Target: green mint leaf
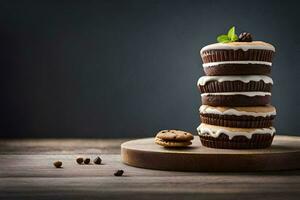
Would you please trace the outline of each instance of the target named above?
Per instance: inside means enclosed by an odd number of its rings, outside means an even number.
[[[231,40],[233,42],[237,41],[239,39],[237,35],[235,34]]]
[[[226,43],[231,41],[229,37],[227,36],[229,35],[221,35],[217,37],[217,41],[220,43]]]
[[[234,26],[230,28],[227,35],[228,35],[228,38],[232,41],[234,41],[236,33],[235,35],[235,27]]]

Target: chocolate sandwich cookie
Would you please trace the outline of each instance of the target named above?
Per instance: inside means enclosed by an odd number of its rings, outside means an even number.
[[[200,50],[200,55],[202,59],[203,63],[204,72],[208,75],[269,75],[271,71],[272,61],[275,50],[274,46],[265,42],[257,41],[252,42],[240,42],[218,43],[212,44],[206,46]]]
[[[264,128],[235,128],[219,126],[210,125],[203,123],[197,128],[202,145],[208,147],[214,148],[235,149],[245,149],[262,148],[266,148],[270,146],[273,140],[274,135],[276,131],[274,127]]]
[[[271,92],[273,81],[269,76],[259,75],[247,75],[245,76],[203,76],[198,80],[197,85],[201,93],[207,93],[228,92],[243,92],[252,91]]]
[[[163,130],[159,132],[158,132],[155,138],[155,143],[162,146],[167,147],[186,147],[192,144],[191,140],[194,138],[192,134],[184,131],[176,130]]]
[[[206,105],[202,105],[199,110],[200,114],[201,122],[207,124],[219,126],[233,127],[242,128],[266,128],[271,127],[273,122],[276,115],[276,108],[270,105],[253,107],[214,107]]]
[[[201,96],[202,104],[206,105],[215,106],[227,106],[231,107],[256,106],[262,106],[270,103],[271,96],[271,92],[225,92],[221,93],[205,93],[201,94]]]

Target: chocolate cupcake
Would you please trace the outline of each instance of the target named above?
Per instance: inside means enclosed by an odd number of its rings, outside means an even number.
[[[214,148],[235,149],[245,149],[262,148],[266,148],[270,146],[273,140],[274,135],[276,131],[274,127],[264,128],[235,128],[219,126],[210,125],[202,123],[197,129],[202,145],[208,147]]]
[[[274,119],[276,115],[276,108],[270,105],[254,107],[214,107],[206,105],[202,105],[199,110],[202,123],[219,126],[233,127],[240,128],[267,128],[272,126]]]
[[[275,48],[270,44],[261,41],[241,42],[233,41],[235,42],[221,43],[217,43],[206,46],[200,50],[200,55],[202,59],[204,71],[206,75],[265,75],[269,75],[271,71],[272,61],[275,52]]]

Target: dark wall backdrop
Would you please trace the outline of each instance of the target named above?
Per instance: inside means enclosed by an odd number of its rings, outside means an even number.
[[[187,0],[177,1],[162,1],[109,0],[105,1],[0,1],[1,39],[0,49],[1,83],[1,137],[137,137],[152,136],[157,130],[174,128],[194,131],[199,124],[198,110],[200,103],[200,95],[196,88],[196,82],[203,73],[198,50],[206,44],[215,42],[217,35],[226,32],[230,26],[235,25],[238,32],[248,31],[253,34],[254,39],[266,41],[275,45],[277,50],[272,73],[275,84],[273,90],[272,100],[279,110],[276,125],[279,134],[299,135],[300,87],[299,83],[300,75],[299,65],[300,43],[299,1],[263,1],[259,0],[245,1],[212,1]]]

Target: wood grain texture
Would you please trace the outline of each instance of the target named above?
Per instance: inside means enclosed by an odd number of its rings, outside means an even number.
[[[20,139],[22,140],[14,139],[8,140],[0,140],[0,150],[1,154],[37,154],[35,153],[44,154],[72,154],[91,153],[112,154],[120,152],[120,145],[127,139]]]
[[[219,149],[209,148],[202,146],[198,138],[194,139],[192,145],[186,148],[165,148],[154,143],[154,138],[148,138],[128,141],[121,145],[121,154],[123,162],[132,166],[140,167],[150,169],[168,170],[177,171],[227,171],[260,171],[281,170],[300,169],[300,137],[284,136],[276,136],[271,147],[264,149],[246,149],[240,150],[234,149]]]
[[[127,166],[121,163],[119,145],[125,140],[79,140],[12,140],[0,141],[0,199],[76,199],[180,199],[257,199],[298,199],[300,194],[300,171],[289,171],[250,173],[215,173],[177,172],[153,170],[149,170]],[[85,156],[94,157],[99,154],[103,160],[103,165],[79,165],[74,161],[78,154]],[[54,168],[52,164],[53,160],[59,160],[63,161],[63,168],[59,169]],[[117,169],[123,169],[125,172],[123,177],[114,177],[113,172]]]

